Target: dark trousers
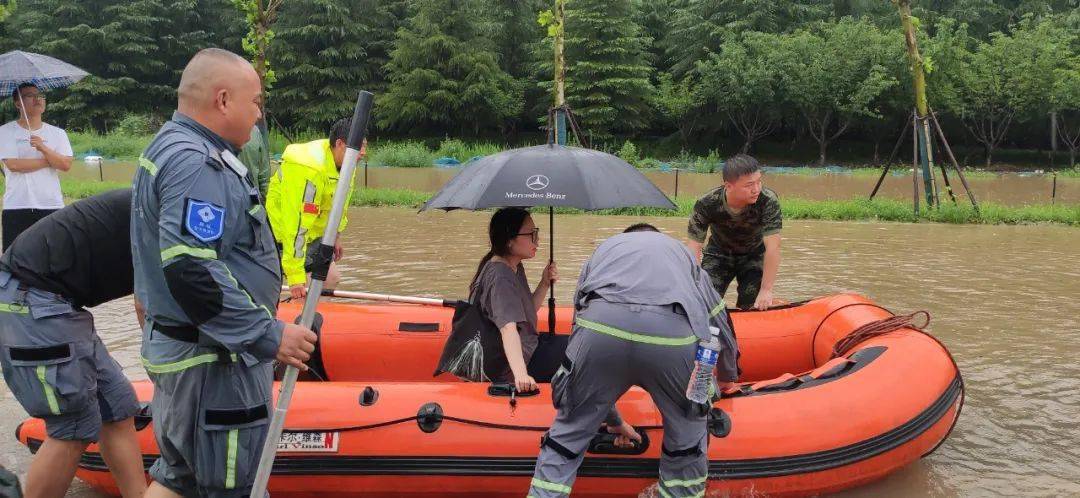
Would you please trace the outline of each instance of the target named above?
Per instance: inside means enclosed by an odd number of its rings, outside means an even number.
[[[741,309],[748,309],[752,308],[760,289],[763,273],[764,251],[747,254],[725,254],[705,253],[702,259],[701,266],[710,276],[715,288],[722,298],[733,280],[737,280],[737,307]]]
[[[56,209],[4,209],[0,215],[0,232],[2,232],[2,250],[5,252],[18,235],[27,229],[39,220],[58,210]]]

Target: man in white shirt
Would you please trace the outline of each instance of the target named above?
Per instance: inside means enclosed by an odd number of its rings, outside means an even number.
[[[74,157],[66,131],[43,122],[42,118],[45,108],[45,97],[38,87],[30,83],[24,83],[11,95],[20,118],[0,126],[0,159],[5,177],[2,218],[2,247],[5,251],[17,235],[42,218],[64,206],[59,180],[58,171],[69,171]]]

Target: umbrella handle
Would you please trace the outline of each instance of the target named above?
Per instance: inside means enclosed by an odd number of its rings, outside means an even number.
[[[29,122],[28,115],[25,109],[25,103],[21,94],[17,88],[16,93],[18,94],[20,105],[20,110],[23,116],[23,119],[26,124],[26,128],[28,132],[31,136],[35,136],[34,130],[32,130]]]
[[[548,334],[555,334],[555,285],[553,281],[549,281],[548,318]],[[554,262],[554,208],[549,206],[549,264]]]

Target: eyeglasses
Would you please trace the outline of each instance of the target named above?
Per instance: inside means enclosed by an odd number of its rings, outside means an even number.
[[[535,227],[532,231],[528,232],[518,233],[517,236],[531,236],[532,243],[537,243],[539,240],[539,235],[540,229]]]
[[[21,95],[21,99],[28,100],[39,100],[43,101],[47,99],[47,98],[44,94],[36,93],[37,94]]]

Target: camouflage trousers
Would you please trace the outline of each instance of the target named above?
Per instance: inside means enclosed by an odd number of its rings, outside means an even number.
[[[760,289],[763,274],[764,252],[758,252],[746,254],[720,254],[705,252],[702,258],[701,266],[710,276],[715,288],[722,298],[733,280],[737,280],[737,307],[741,309],[748,309],[752,308]]]

